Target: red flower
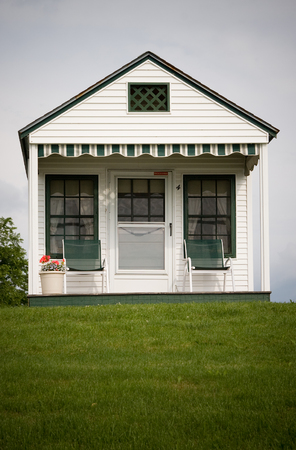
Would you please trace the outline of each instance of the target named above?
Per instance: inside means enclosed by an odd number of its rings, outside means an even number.
[[[43,255],[39,262],[41,263],[45,263],[49,262],[50,258],[50,256],[48,255]]]

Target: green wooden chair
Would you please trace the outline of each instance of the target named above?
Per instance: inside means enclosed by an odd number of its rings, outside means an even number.
[[[228,273],[231,274],[233,291],[235,291],[235,287],[233,270],[231,258],[228,258],[225,262],[223,246],[223,241],[219,239],[217,240],[184,240],[184,251],[185,263],[183,279],[183,291],[185,291],[185,284],[187,273],[189,276],[189,282],[190,292],[192,292],[192,274],[195,272],[201,274],[213,274],[211,273],[219,274],[223,273],[224,277],[224,283],[223,290],[226,291],[226,277]]]
[[[109,292],[109,284],[107,260],[101,261],[101,240],[63,240],[63,257],[65,260],[65,265],[66,269],[65,273],[64,292],[66,295],[67,291],[67,283],[66,285],[67,275],[72,273],[77,274],[93,274],[95,272],[100,272],[102,276],[102,292],[104,292],[104,286],[106,281],[106,291]]]

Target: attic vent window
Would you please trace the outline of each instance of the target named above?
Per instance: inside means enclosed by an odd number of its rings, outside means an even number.
[[[129,112],[169,112],[169,84],[133,84],[129,83]]]

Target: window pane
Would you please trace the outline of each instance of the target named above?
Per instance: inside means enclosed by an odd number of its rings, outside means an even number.
[[[230,196],[230,181],[228,180],[217,180],[217,196]]]
[[[220,197],[222,198],[217,198],[217,215],[230,215],[230,198],[226,198]]]
[[[222,239],[223,243],[224,253],[230,253],[231,246],[230,245],[230,236],[219,236],[216,238],[221,239]]]
[[[80,203],[80,214],[83,215],[93,215],[93,206],[94,202],[93,198],[81,198]]]
[[[65,221],[65,234],[67,235],[67,239],[68,239],[68,235],[79,235],[79,219],[77,218],[66,218]]]
[[[153,215],[162,215],[163,217],[164,209],[164,199],[162,198],[151,198],[150,201],[150,214]]]
[[[118,216],[118,222],[129,222],[133,221],[131,220],[131,216],[126,216],[128,217],[122,216]]]
[[[150,216],[150,222],[164,222],[164,217],[162,216]]]
[[[160,270],[164,269],[164,228],[142,227],[127,227],[118,229],[119,253],[119,269],[128,270]]]
[[[150,193],[153,194],[164,194],[165,190],[165,180],[159,179],[155,179],[157,180],[150,180]]]
[[[51,218],[50,221],[50,234],[53,235],[64,235],[64,219],[62,218]]]
[[[82,218],[84,219],[80,219],[80,234],[83,235],[93,235],[94,233],[94,222],[92,218]]]
[[[66,215],[79,215],[79,199],[71,198],[67,198],[65,199],[66,205]]]
[[[197,218],[189,218],[188,223],[188,234],[193,235],[200,235],[201,233],[201,219]]]
[[[133,182],[133,193],[136,194],[143,193],[147,193],[148,195],[148,180],[146,179],[134,179]]]
[[[62,247],[62,241],[63,237],[61,236],[50,236],[50,254],[62,253],[63,252]]]
[[[217,221],[217,233],[222,235],[226,235],[230,234],[231,228],[230,224],[230,220],[227,218],[219,218]]]
[[[64,180],[51,180],[50,187],[50,195],[53,196],[63,196],[64,194]]]
[[[188,196],[201,196],[201,180],[189,180],[188,183]]]
[[[94,184],[92,180],[81,180],[80,185],[81,192],[81,196],[93,196],[94,194]]]
[[[205,219],[206,218],[202,219],[202,230],[203,238],[205,239],[204,235],[216,235],[216,228],[215,219],[213,218],[209,218]]]
[[[66,196],[79,196],[79,180],[66,180],[65,182],[66,192]]]
[[[51,215],[63,215],[64,213],[64,198],[51,198],[50,201],[50,205]]]
[[[216,198],[202,198],[202,215],[216,215]]]
[[[147,215],[147,221],[148,219],[148,198],[134,198],[133,203],[133,214],[134,216],[141,215]]]
[[[216,184],[215,180],[202,180],[202,195],[205,196],[215,196],[216,194]]]
[[[188,198],[188,214],[191,215],[200,215],[201,213],[201,198],[197,198],[191,197],[193,198]]]
[[[132,221],[137,222],[148,222],[148,216],[134,216],[134,220]]]
[[[131,198],[118,198],[118,216],[125,215],[131,216]]]
[[[129,179],[119,179],[118,182],[118,192],[121,193],[131,193],[131,180]]]

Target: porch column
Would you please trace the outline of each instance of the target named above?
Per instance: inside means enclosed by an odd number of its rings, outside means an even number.
[[[28,199],[29,211],[29,265],[28,290],[29,294],[38,294],[39,277],[38,248],[38,146],[35,144],[30,144],[29,147],[28,173],[29,185],[28,193],[29,197]]]
[[[253,207],[252,203],[252,176],[251,174],[246,178],[247,184],[247,218],[248,228],[247,226],[248,234],[248,291],[254,291],[254,269],[253,246],[253,216],[252,211]]]
[[[259,168],[260,180],[260,209],[261,253],[261,291],[270,291],[270,271],[269,248],[269,204],[268,181],[268,148],[267,144],[262,144],[260,152]]]

